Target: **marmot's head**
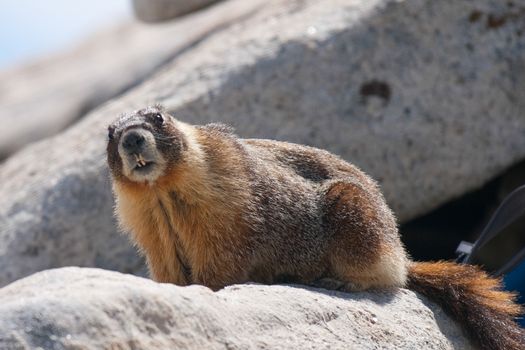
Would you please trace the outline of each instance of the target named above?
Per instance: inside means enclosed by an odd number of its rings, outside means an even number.
[[[124,114],[108,127],[108,133],[107,156],[108,164],[114,178],[118,180],[127,180],[135,182],[153,182],[163,175],[181,160],[181,153],[185,147],[184,135],[177,127],[177,121],[159,107],[147,107],[147,108]]]

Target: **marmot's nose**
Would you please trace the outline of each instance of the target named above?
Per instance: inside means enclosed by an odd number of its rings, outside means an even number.
[[[135,131],[128,131],[124,137],[122,145],[125,150],[130,153],[140,153],[144,144],[145,140],[144,136],[141,135]]]

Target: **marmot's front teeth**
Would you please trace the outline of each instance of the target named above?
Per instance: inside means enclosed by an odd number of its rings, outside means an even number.
[[[146,162],[141,155],[135,154],[136,162],[137,160],[137,165],[139,168],[145,166],[146,164]]]

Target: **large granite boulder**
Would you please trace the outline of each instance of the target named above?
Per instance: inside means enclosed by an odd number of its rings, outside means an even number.
[[[230,23],[255,11],[260,4],[259,0],[249,2],[238,0],[229,2],[220,7],[211,8],[168,24],[153,26],[148,26],[138,23],[126,23],[99,33],[88,39],[73,50],[48,57],[8,70],[0,71],[0,123],[4,125],[0,139],[0,160],[29,143],[55,134],[78,120],[95,107],[131,88],[144,80],[165,63],[214,31]]]
[[[234,285],[215,293],[202,286],[180,287],[168,284],[159,284],[146,279],[97,269],[79,268],[63,268],[38,273],[0,289],[0,348],[5,350],[34,349],[239,349],[424,349],[472,349],[459,327],[433,304],[406,290],[377,293],[363,293],[347,294],[297,286]]]
[[[285,140],[326,148],[355,163],[380,181],[388,201],[402,221],[408,220],[484,183],[525,155],[525,122],[522,115],[525,105],[525,39],[521,8],[508,2],[485,0],[430,1],[348,0],[272,0],[251,17],[210,35],[178,56],[157,74],[125,94],[90,113],[73,127],[58,136],[27,148],[7,161],[0,169],[0,285],[42,269],[70,264],[96,266],[133,272],[140,266],[130,246],[116,233],[105,156],[106,125],[122,112],[160,101],[178,117],[189,122],[223,121],[232,124],[242,137],[261,137]]]

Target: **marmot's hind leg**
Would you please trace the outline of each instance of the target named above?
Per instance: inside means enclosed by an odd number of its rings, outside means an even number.
[[[333,181],[325,188],[323,204],[323,220],[329,239],[328,262],[329,266],[327,280],[340,281],[345,285],[336,289],[351,291],[365,290],[371,288],[400,287],[404,285],[406,280],[407,259],[403,248],[399,240],[395,220],[378,191],[375,187],[367,188],[363,185],[352,180],[344,181]]]

